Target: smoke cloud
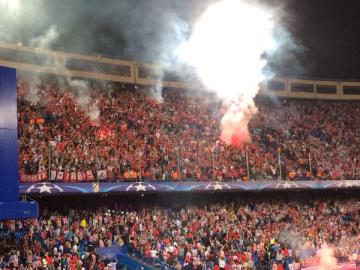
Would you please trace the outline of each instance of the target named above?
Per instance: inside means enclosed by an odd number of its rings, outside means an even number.
[[[45,33],[39,36],[31,38],[29,42],[29,46],[31,47],[38,48],[50,48],[52,44],[56,42],[59,37],[59,34],[56,25],[51,25],[46,31]]]
[[[293,250],[299,250],[303,249],[303,247],[300,235],[299,233],[291,229],[286,229],[282,231],[281,231],[277,237],[278,240],[282,243],[286,244],[286,246]]]
[[[161,63],[163,67],[156,76],[157,83],[154,92],[154,97],[161,102],[163,81],[167,70],[171,70],[183,62],[179,63],[177,48],[187,41],[191,41],[197,29],[198,20],[211,5],[219,5],[224,2],[240,2],[243,8],[253,7],[247,10],[251,12],[258,8],[253,5],[254,1],[249,1],[245,3],[241,1],[199,0],[180,1],[172,0],[140,0],[136,1],[128,0],[119,1],[115,0],[108,0],[105,6],[102,1],[88,0],[69,0],[57,1],[35,0],[0,0],[0,9],[2,13],[0,20],[0,40],[41,48],[46,48],[85,54],[108,56],[157,63]],[[227,94],[236,93],[238,89],[232,84],[225,85],[231,78],[235,78],[239,81],[246,81],[251,70],[244,66],[226,66],[231,57],[233,63],[242,63],[245,56],[247,62],[252,57],[243,51],[242,58],[237,58],[236,48],[245,44],[260,45],[265,39],[253,43],[249,42],[253,37],[249,32],[257,32],[258,18],[262,21],[262,16],[245,21],[247,14],[241,10],[233,9],[242,12],[240,18],[248,29],[239,29],[230,24],[222,28],[222,20],[218,20],[213,23],[215,32],[207,33],[214,36],[215,44],[209,43],[203,46],[204,52],[199,51],[202,57],[208,48],[217,49],[218,54],[209,55],[205,65],[214,71],[218,68],[226,68],[227,74],[219,73],[215,76],[210,76],[205,79],[205,84],[216,86],[211,90],[218,90]],[[239,136],[233,136],[226,131],[226,127],[239,124],[244,125],[250,114],[256,111],[255,107],[248,101],[247,106],[233,103],[222,121],[224,139],[238,141],[237,137],[242,141],[247,141],[249,136],[246,131]],[[262,69],[268,63],[267,74],[274,74],[285,54],[290,55],[294,48],[288,45],[287,40],[293,38],[285,31],[281,31],[278,35],[282,41],[281,50],[284,54],[278,51],[265,52],[261,62],[256,62]],[[243,38],[229,44],[227,48],[215,48],[230,29],[234,35]],[[254,80],[246,82],[248,86],[241,89],[244,95],[240,98],[250,100],[255,95]],[[235,112],[245,107],[249,107],[244,119],[235,123],[236,117],[230,117]],[[238,18],[230,11],[230,17],[239,23]],[[231,23],[229,19],[225,17],[225,21]],[[269,2],[264,0],[255,3]],[[272,22],[266,19],[271,27]],[[220,89],[219,84],[225,86]],[[217,79],[216,85],[212,83]],[[260,78],[256,77],[257,83]]]
[[[240,102],[235,102],[231,104],[225,113],[221,121],[221,130],[222,128],[221,139],[230,144],[236,146],[242,146],[243,144],[251,141],[251,137],[249,131],[247,127],[250,120],[251,116],[257,112],[257,109],[253,103],[246,104],[246,103],[239,101]]]
[[[37,74],[24,73],[20,73],[19,76],[20,78],[28,83],[28,91],[25,91],[24,96],[25,100],[26,100],[31,103],[30,104],[34,105],[38,104],[41,99],[40,94],[41,80]]]
[[[40,95],[40,87],[42,84],[42,78],[40,78],[42,75],[36,73],[22,72],[21,69],[18,73],[18,77],[26,81],[29,85],[29,91],[25,91],[25,99],[34,105],[42,101]],[[29,46],[36,48],[37,53],[41,49],[48,48],[52,46],[59,38],[59,34],[55,25],[51,25],[45,32],[38,36],[32,37],[29,42]],[[49,65],[52,61],[46,57],[36,59],[42,64],[45,65]]]
[[[325,244],[324,244],[318,252],[317,254],[320,258],[320,263],[319,270],[333,270],[338,269],[336,265],[337,261],[334,255],[334,253],[333,249],[332,249]]]
[[[20,42],[24,45],[31,45],[35,38],[47,33],[49,29],[57,31],[58,37],[54,43],[39,46],[43,48],[47,47],[64,51],[96,55],[104,55],[148,62],[162,62],[171,60],[174,51],[180,42],[188,38],[199,16],[212,4],[219,2],[219,0],[190,0],[186,1],[166,0],[155,0],[151,1],[143,0],[134,1],[130,0],[107,0],[105,6],[102,1],[88,0],[68,0],[58,1],[36,0],[29,1],[25,0],[0,0],[0,40],[16,43]],[[281,62],[282,54],[276,56],[276,62]],[[262,0],[261,3],[269,2],[269,0]],[[51,30],[49,34],[56,32]],[[287,69],[292,68],[288,64]]]
[[[80,106],[81,110],[85,112],[86,116],[93,120],[97,120],[98,119],[100,115],[100,111],[96,103],[91,96],[91,89],[89,85],[89,82],[81,80],[75,80],[67,79],[67,81],[69,85],[70,86],[78,105]]]

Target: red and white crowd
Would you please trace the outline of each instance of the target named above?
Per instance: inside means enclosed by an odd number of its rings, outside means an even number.
[[[155,101],[148,92],[133,85],[118,85],[107,91],[100,85],[86,89],[87,95],[83,97],[70,86],[64,86],[54,81],[38,85],[36,103],[28,96],[33,96],[28,84],[19,80],[18,85],[19,160],[21,181],[32,182],[48,180],[77,182],[97,180],[120,181],[149,180],[243,180],[276,180],[280,178],[287,180],[310,179],[360,179],[360,116],[360,102],[354,102],[283,100],[272,101],[266,98],[257,98],[258,113],[251,118],[249,125],[252,142],[239,148],[227,145],[220,140],[220,120],[224,111],[221,102],[214,95],[183,90],[163,90],[163,102]]]
[[[268,202],[254,200],[250,203],[241,202],[225,203],[205,203],[176,209],[157,205],[126,208],[113,203],[109,205],[101,204],[95,209],[80,207],[76,209],[47,210],[37,219],[0,222],[0,269],[80,269],[93,270],[110,269],[110,258],[101,259],[93,251],[98,247],[111,247],[125,245],[131,255],[137,255],[150,264],[163,262],[174,269],[252,269],[296,270],[318,262],[318,258],[314,255],[325,243],[333,248],[335,257],[342,262],[359,261],[360,241],[360,203],[357,199],[337,200],[322,200],[291,202],[280,201]]]

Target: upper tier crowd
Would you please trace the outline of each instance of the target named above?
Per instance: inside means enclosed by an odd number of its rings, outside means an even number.
[[[111,269],[111,257],[100,258],[94,251],[98,247],[111,247],[125,245],[132,256],[137,256],[150,264],[166,263],[171,269],[198,270],[242,270],[298,270],[302,267],[319,264],[318,250],[326,243],[334,252],[333,257],[340,262],[360,264],[360,205],[357,200],[349,199],[336,201],[320,200],[309,202],[251,202],[234,202],[229,204],[217,203],[173,209],[156,206],[150,206],[130,209],[117,205],[100,205],[93,209],[86,208],[76,209],[63,209],[59,212],[51,210],[44,211],[38,219],[0,222],[0,269],[101,270]],[[328,266],[327,270],[336,269]]]
[[[62,86],[56,82],[47,82],[37,86],[36,91],[23,81],[19,81],[17,86],[18,100],[19,152],[19,162],[21,181],[55,180],[60,181],[81,181],[101,179],[126,181],[137,180],[241,180],[245,181],[254,180],[360,179],[360,102],[317,101],[284,99],[275,101],[265,98],[256,99],[258,111],[250,120],[249,126],[252,142],[240,147],[226,145],[220,138],[220,121],[224,110],[222,104],[213,94],[197,93],[181,90],[163,90],[163,102],[158,102],[145,90],[132,85],[118,85],[105,91],[101,86],[78,91],[75,86]]]

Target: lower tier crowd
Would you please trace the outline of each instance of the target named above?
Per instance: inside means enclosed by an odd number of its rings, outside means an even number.
[[[155,204],[150,204],[140,207],[129,207],[113,202],[106,205],[99,203],[96,208],[79,207],[59,210],[43,209],[41,215],[36,219],[0,222],[0,269],[34,269],[73,270],[77,269],[96,270],[109,270],[113,264],[112,258],[101,258],[93,251],[98,247],[111,247],[125,245],[130,255],[137,256],[149,264],[165,263],[171,269],[227,269],[231,270],[246,269],[296,270],[320,262],[316,254],[325,244],[333,250],[335,259],[340,262],[360,262],[360,202],[356,199],[337,200],[333,197],[331,200],[319,199],[310,201],[290,202],[281,201],[221,202],[175,207],[165,207]]]

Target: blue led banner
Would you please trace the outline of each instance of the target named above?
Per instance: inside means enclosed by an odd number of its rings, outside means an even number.
[[[68,194],[91,193],[120,193],[153,192],[196,192],[207,191],[211,192],[216,191],[224,192],[229,191],[253,191],[286,190],[311,190],[334,189],[345,189],[360,188],[360,180],[348,180],[336,181],[331,180],[327,181],[281,181],[247,182],[172,182],[100,182],[99,184],[93,183],[59,183],[49,182],[20,184],[20,194]]]

